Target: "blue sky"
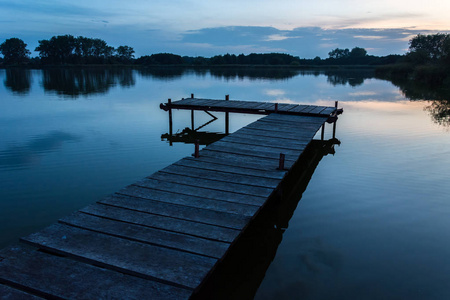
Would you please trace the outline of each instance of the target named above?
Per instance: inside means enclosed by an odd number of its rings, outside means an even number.
[[[357,1],[351,0],[318,0],[314,1],[294,0],[251,0],[243,1],[231,0],[221,1],[209,0],[155,0],[151,1],[137,0],[120,1],[114,0],[80,0],[76,1],[54,0],[0,0],[0,42],[11,37],[19,37],[28,44],[33,56],[38,54],[33,51],[40,39],[48,39],[55,35],[69,34],[103,39],[111,46],[127,45],[134,48],[137,56],[161,52],[167,52],[185,55],[209,57],[213,55],[229,53],[240,54],[276,52],[288,53],[305,58],[313,58],[317,55],[325,59],[333,48],[365,47],[372,55],[404,54],[408,47],[408,39],[419,33],[449,32],[450,28],[450,18],[446,15],[450,10],[450,0],[408,0],[376,0]]]

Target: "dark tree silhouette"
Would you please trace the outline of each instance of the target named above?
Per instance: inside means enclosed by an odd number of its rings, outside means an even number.
[[[126,46],[120,46],[116,49],[116,53],[118,58],[121,62],[129,62],[134,58],[134,54],[135,52],[133,48],[125,45]]]
[[[350,51],[349,57],[350,56],[352,58],[359,58],[367,56],[367,52],[364,48],[356,47]]]
[[[348,48],[344,49],[336,48],[328,53],[329,57],[335,59],[348,58],[350,55],[350,51]]]
[[[34,51],[38,51],[43,63],[46,64],[65,64],[70,63],[74,64],[85,63],[105,63],[113,56],[114,48],[110,46],[108,46],[106,42],[100,39],[93,39],[80,36],[75,38],[71,35],[64,35],[62,36],[54,36],[49,40],[40,40],[39,45]]]
[[[439,34],[425,35],[420,34],[413,38],[409,42],[409,48],[410,52],[417,56],[421,56],[430,60],[435,61],[441,59],[447,59],[450,55],[450,34],[445,34],[437,33]]]
[[[28,61],[29,57],[30,51],[26,49],[27,44],[22,40],[18,38],[12,38],[5,40],[0,46],[0,51],[4,57],[4,62],[7,64],[20,64]]]

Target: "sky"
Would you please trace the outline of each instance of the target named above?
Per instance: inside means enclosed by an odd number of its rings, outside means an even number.
[[[408,42],[414,35],[450,32],[450,0],[339,0],[218,0],[79,0],[75,1],[57,0],[0,0],[0,43],[11,37],[22,38],[35,57],[39,54],[34,51],[40,40],[49,39],[53,36],[68,34],[103,39],[111,46],[127,45],[134,48],[136,57],[164,52],[182,55],[210,57],[219,54],[241,54],[278,52],[292,54],[301,58],[328,57],[328,52],[336,48],[363,47],[372,55],[405,54],[408,48]]]

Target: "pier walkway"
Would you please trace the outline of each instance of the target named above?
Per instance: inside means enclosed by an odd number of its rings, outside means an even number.
[[[22,243],[0,250],[0,299],[187,299],[198,289],[270,197],[317,132],[336,111],[335,107],[308,106],[254,102],[187,99],[162,105],[162,108],[238,112],[262,113],[269,114],[197,152],[194,157],[186,157],[142,180],[132,184],[38,232],[21,239]]]

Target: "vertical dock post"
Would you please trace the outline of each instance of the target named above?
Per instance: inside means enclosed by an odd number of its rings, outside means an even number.
[[[229,135],[229,112],[225,112],[225,134]],[[229,99],[229,95],[226,95],[225,98],[226,101],[230,100]]]
[[[279,112],[278,111],[278,103],[275,103],[275,113]]]
[[[192,92],[191,94],[191,99],[195,98],[194,97],[194,94]]]
[[[336,128],[337,118],[336,120],[333,124],[333,139],[335,138],[336,132]],[[338,106],[338,101],[335,101],[335,107],[337,110]]]
[[[194,110],[191,110],[191,128],[193,131],[195,127],[194,126]]]
[[[195,158],[199,158],[199,141],[198,138],[195,142],[195,149],[194,156]]]
[[[168,109],[169,115],[169,134],[172,138],[173,132],[173,128],[172,117],[171,100],[169,97],[168,101],[169,111]]]
[[[285,154],[281,153],[280,154],[279,163],[278,170],[283,170],[285,169],[284,165],[285,161]]]
[[[323,141],[324,140],[325,126],[325,122],[322,126],[321,135],[321,140]]]

